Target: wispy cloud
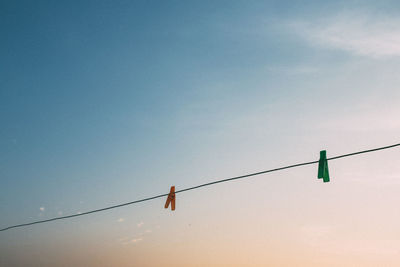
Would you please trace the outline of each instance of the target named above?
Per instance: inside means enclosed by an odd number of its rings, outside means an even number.
[[[333,227],[329,225],[306,225],[301,228],[301,232],[304,239],[303,240],[305,243],[311,246],[317,246],[323,240],[327,240],[332,235],[333,231]]]
[[[312,44],[328,48],[333,48],[348,51],[353,54],[377,58],[397,57],[400,56],[400,18],[394,17],[388,17],[382,18],[376,15],[372,15],[367,12],[362,14],[358,13],[347,12],[332,17],[320,19],[315,21],[299,21],[290,24],[295,31]]]
[[[302,231],[308,238],[312,237],[313,238],[320,238],[324,237],[328,235],[332,232],[332,226],[328,225],[307,225],[302,227]]]
[[[344,117],[339,117],[336,119],[331,119],[325,122],[321,122],[319,126],[321,129],[328,130],[335,130],[340,129],[341,131],[354,132],[359,132],[396,131],[400,131],[400,121],[395,119],[400,115],[400,108],[396,106],[389,105],[382,107],[383,104],[378,101],[377,100],[374,104],[381,107],[379,110],[363,108],[358,112],[353,112],[352,114],[348,114]]]
[[[133,235],[130,235],[117,239],[117,241],[119,244],[126,245],[139,242],[144,240],[145,236],[151,235],[153,231],[150,229],[143,230],[139,233],[137,233]],[[145,223],[141,222],[137,224],[138,228],[141,228],[144,224]],[[138,231],[137,229],[136,231]]]
[[[143,238],[141,237],[137,237],[139,238],[128,239],[124,238],[126,239],[121,239],[120,241],[122,245],[127,245],[140,242],[141,241],[143,241]]]
[[[348,255],[350,253],[361,255],[373,254],[380,255],[387,255],[385,256],[394,255],[398,255],[400,252],[399,248],[400,246],[400,241],[395,239],[391,240],[354,240],[350,238],[347,238],[341,242],[340,241],[340,246],[331,251],[336,254],[344,254]]]
[[[301,66],[282,66],[272,65],[266,67],[266,71],[274,73],[280,73],[290,75],[304,75],[317,73],[319,70],[318,68],[311,66],[305,66],[307,65]]]

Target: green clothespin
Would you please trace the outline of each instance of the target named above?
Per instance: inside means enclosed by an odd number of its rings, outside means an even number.
[[[318,179],[323,178],[323,182],[329,182],[330,180],[328,168],[328,163],[326,154],[326,150],[322,150],[324,151],[320,151],[320,156],[318,168]]]

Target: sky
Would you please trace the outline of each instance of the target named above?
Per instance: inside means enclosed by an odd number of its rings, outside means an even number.
[[[16,1],[1,0],[0,11],[0,227],[74,214],[166,193],[173,184],[177,190],[229,177],[318,159],[320,150],[327,150],[328,157],[399,143],[400,119],[400,4],[396,1],[210,1]],[[216,185],[178,194],[175,211],[164,209],[165,199],[161,198],[100,213],[0,232],[0,266],[400,266],[400,211],[397,204],[400,200],[400,150],[394,149],[329,161],[331,183],[323,183],[317,179],[317,165],[311,165]]]

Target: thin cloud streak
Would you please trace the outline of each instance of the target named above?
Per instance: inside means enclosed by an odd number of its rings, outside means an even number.
[[[137,243],[144,240],[142,239],[144,238],[134,238],[132,239],[128,239],[130,240],[124,239],[126,240],[121,240],[121,244],[123,245],[127,245]]]
[[[365,109],[361,110],[357,113],[348,114],[346,117],[341,117],[334,120],[332,119],[326,122],[322,122],[318,127],[325,130],[335,130],[340,129],[341,131],[354,132],[368,132],[375,131],[373,132],[382,131],[390,132],[393,131],[400,131],[400,122],[394,119],[400,114],[400,109],[395,106],[386,106],[385,108],[381,108],[378,112],[374,110],[373,111],[369,111]],[[380,105],[377,102],[376,105]]]
[[[381,58],[396,57],[400,56],[400,19],[392,17],[383,19],[378,16],[374,16],[366,14],[353,14],[350,12],[341,14],[328,18],[320,19],[316,21],[303,21],[290,23],[290,28],[313,45],[329,48],[344,50],[357,55],[365,56],[376,59]]]

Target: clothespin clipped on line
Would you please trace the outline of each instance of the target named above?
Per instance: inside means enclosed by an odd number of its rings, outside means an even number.
[[[174,211],[175,209],[175,186],[171,186],[170,192],[168,196],[165,204],[165,205],[166,210],[171,202],[171,210]]]
[[[326,150],[322,150],[324,151],[320,151],[320,156],[318,168],[318,179],[322,178],[323,180],[323,182],[329,182],[330,180],[328,168],[328,163],[326,154]]]

